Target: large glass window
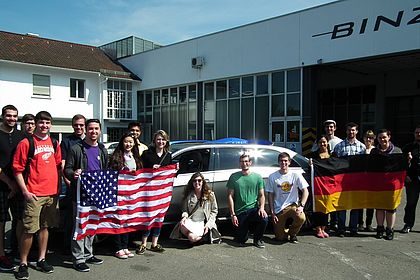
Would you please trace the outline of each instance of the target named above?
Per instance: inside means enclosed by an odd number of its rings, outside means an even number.
[[[293,70],[287,71],[287,92],[293,92],[300,91],[301,79],[300,74],[301,76],[301,71],[300,69],[297,69]]]
[[[287,142],[300,142],[300,121],[288,121],[287,124]]]
[[[293,94],[287,94],[287,116],[299,116],[300,114],[300,93],[297,93]]]
[[[284,71],[279,71],[281,72],[273,72],[272,75],[272,83],[271,81],[272,87],[272,94],[280,93],[284,93],[284,87],[285,83],[284,78]]]
[[[121,81],[115,80],[108,80],[107,86],[108,84],[107,107],[107,118],[128,119],[132,119],[132,87],[130,82]]]
[[[272,98],[272,103],[271,105],[272,109],[272,117],[283,117],[285,114],[284,97],[283,93],[278,95],[273,95]]]
[[[245,95],[253,95],[254,91],[254,76],[247,76],[242,78],[242,94]]]
[[[223,81],[217,81],[216,84],[216,99],[226,99],[227,95],[227,81],[225,80],[221,80]]]
[[[268,93],[268,76],[266,73],[265,75],[261,75],[257,76],[257,95],[269,94]]]
[[[209,82],[211,83],[205,83],[204,86],[204,139],[213,140],[215,139],[214,129],[215,119],[215,113],[214,82]]]
[[[269,96],[260,96],[262,97],[257,97],[255,100],[255,134],[258,139],[263,139],[268,140],[269,138]]]
[[[216,101],[216,138],[218,139],[227,137],[227,102],[226,100]]]
[[[241,115],[241,138],[248,139],[253,139],[254,137],[254,99],[252,98],[244,98],[243,100],[242,98]]]
[[[234,78],[236,79],[229,79],[229,98],[232,98],[239,97],[240,87],[240,79],[238,78]]]
[[[240,100],[238,99],[233,99],[228,101],[228,136],[231,137],[240,137]]]
[[[50,76],[44,75],[33,74],[33,95],[40,96],[50,96]]]
[[[188,88],[188,135],[188,139],[197,139],[197,104],[196,100],[197,98],[197,94],[196,85],[189,85]]]

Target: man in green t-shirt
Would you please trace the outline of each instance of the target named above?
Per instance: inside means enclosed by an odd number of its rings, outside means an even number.
[[[264,181],[260,175],[251,171],[250,168],[252,161],[248,154],[241,155],[239,160],[241,171],[234,173],[231,175],[227,184],[228,192],[228,203],[233,225],[236,229],[235,240],[242,245],[245,244],[248,238],[248,232],[250,225],[254,225],[253,245],[259,248],[264,248],[265,246],[262,240],[263,235],[268,222],[267,214],[264,208],[265,203],[264,188]]]

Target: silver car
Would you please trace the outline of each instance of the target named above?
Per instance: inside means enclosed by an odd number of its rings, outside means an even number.
[[[173,223],[179,221],[181,214],[182,201],[183,191],[193,173],[200,171],[216,195],[219,209],[218,219],[225,219],[230,217],[227,201],[227,193],[226,184],[231,174],[240,170],[239,165],[239,156],[245,153],[249,154],[253,160],[252,171],[257,172],[266,180],[270,174],[279,169],[278,164],[278,155],[283,152],[287,152],[292,158],[290,169],[306,175],[308,168],[308,159],[291,150],[281,147],[265,145],[237,144],[201,144],[199,145],[185,148],[177,151],[172,154],[173,160],[179,163],[180,168],[178,174],[174,182],[173,195],[171,204],[165,217],[165,223]]]

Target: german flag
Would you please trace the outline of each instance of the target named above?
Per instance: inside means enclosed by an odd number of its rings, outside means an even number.
[[[396,209],[399,205],[406,175],[407,159],[403,154],[392,154],[388,155],[371,154],[367,155],[358,155],[339,158],[317,159],[313,159],[313,191],[314,211],[319,212],[328,213],[339,210],[360,209],[369,208],[391,210]]]

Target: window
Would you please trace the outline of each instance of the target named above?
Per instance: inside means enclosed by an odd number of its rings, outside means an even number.
[[[70,97],[72,98],[81,99],[85,99],[85,80],[74,79],[70,79]]]
[[[33,95],[40,96],[50,96],[50,76],[44,75],[33,74]]]
[[[132,87],[130,82],[113,80],[108,80],[107,105],[107,118],[116,119],[132,119],[132,101],[133,103],[132,96]]]
[[[192,173],[197,172],[202,172],[209,171],[210,151],[209,149],[196,149],[198,150],[189,151],[181,154],[181,155],[174,159],[175,162],[179,162],[179,169],[178,174]]]
[[[253,95],[254,89],[254,76],[247,76],[242,78],[242,94],[245,95]]]

